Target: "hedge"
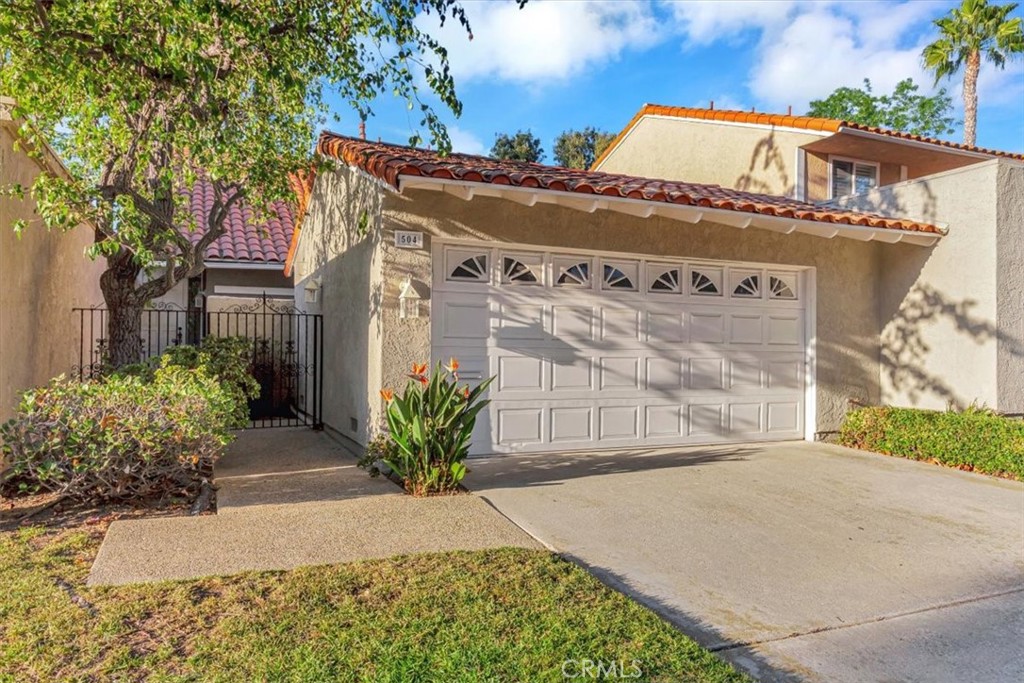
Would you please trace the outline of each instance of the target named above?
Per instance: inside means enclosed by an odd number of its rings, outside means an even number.
[[[933,462],[961,469],[1017,479],[1024,479],[1024,421],[1004,417],[986,409],[970,408],[964,411],[936,411],[889,407],[864,407],[849,412],[840,430],[839,441],[843,445],[894,456]]]
[[[229,337],[205,342],[201,348],[178,346],[149,361],[119,369],[104,377],[83,381],[58,376],[47,385],[24,393],[13,419],[0,426],[0,457],[11,465],[0,477],[0,495],[13,496],[47,491],[90,503],[194,496],[231,437],[230,430],[248,424],[247,401],[258,393],[259,386],[248,373],[248,341]]]

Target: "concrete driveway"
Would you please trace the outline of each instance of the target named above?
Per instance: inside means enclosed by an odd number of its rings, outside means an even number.
[[[1024,484],[820,444],[790,443],[747,447],[714,447],[590,454],[498,456],[472,461],[467,483],[505,515],[546,544],[580,562],[608,582],[655,609],[705,645],[764,681],[1023,681],[1024,670]]]

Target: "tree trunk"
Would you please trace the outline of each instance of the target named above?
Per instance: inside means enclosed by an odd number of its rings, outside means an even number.
[[[136,294],[137,280],[140,270],[128,252],[123,252],[108,258],[108,267],[101,277],[100,282],[108,314],[107,327],[107,364],[115,368],[142,360],[143,356],[141,329],[142,312],[145,304]]]
[[[964,144],[972,146],[976,145],[977,101],[977,81],[980,68],[980,52],[974,49],[969,56],[965,69],[963,93],[964,103]]]

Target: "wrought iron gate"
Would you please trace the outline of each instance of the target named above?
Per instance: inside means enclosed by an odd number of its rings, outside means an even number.
[[[157,303],[143,311],[141,334],[142,351],[139,361],[161,354],[167,347],[184,344],[199,344],[206,337],[243,336],[251,341],[250,370],[260,385],[260,395],[249,402],[251,427],[308,426],[317,429],[322,428],[323,377],[322,372],[323,340],[322,316],[298,310],[289,303],[264,296],[254,301],[217,310],[184,309],[173,304]],[[79,325],[79,360],[73,370],[81,379],[98,376],[108,369],[107,338],[108,313],[104,307],[72,309]]]

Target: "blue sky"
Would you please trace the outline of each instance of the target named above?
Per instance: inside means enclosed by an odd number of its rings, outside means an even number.
[[[887,92],[900,80],[909,76],[930,92],[933,81],[920,67],[920,49],[935,36],[931,22],[955,4],[944,0],[865,0],[843,1],[819,0],[619,1],[532,0],[521,11],[514,3],[474,1],[464,3],[475,35],[472,42],[453,25],[438,31],[436,17],[423,17],[422,27],[437,34],[449,50],[451,65],[464,111],[459,120],[441,107],[456,151],[486,154],[496,133],[530,128],[541,139],[550,163],[553,138],[562,130],[590,125],[617,133],[644,103],[705,107],[713,99],[717,108],[755,108],[759,111],[804,113],[810,100],[825,96],[839,86],[860,86],[865,77],[870,78],[876,93]],[[1016,60],[1003,71],[983,64],[979,87],[978,145],[1024,153],[1024,60]],[[368,138],[405,143],[419,120],[402,101],[387,96],[374,103],[375,117],[367,122]],[[356,134],[358,119],[347,107],[337,106],[341,121],[330,126],[338,132]],[[962,116],[959,78],[943,84],[954,97],[958,122]],[[950,139],[961,140],[960,126]]]

